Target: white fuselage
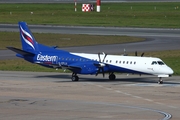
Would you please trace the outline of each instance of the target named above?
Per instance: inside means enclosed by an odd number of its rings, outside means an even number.
[[[152,57],[148,57],[132,56],[128,56],[112,55],[108,55],[105,57],[105,55],[106,54],[100,54],[100,56],[101,62],[104,58],[103,65],[104,64],[112,65],[120,68],[127,69],[124,71],[114,71],[117,72],[122,72],[133,73],[132,71],[138,72],[144,74],[142,73],[146,74],[157,75],[159,77],[169,77],[169,75],[173,74],[173,70],[164,63],[161,59]],[[97,61],[99,61],[99,58],[97,54],[78,53],[70,53],[81,57],[82,57]]]

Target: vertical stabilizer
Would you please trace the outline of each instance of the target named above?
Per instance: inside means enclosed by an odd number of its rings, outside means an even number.
[[[22,48],[25,52],[26,51],[33,53],[37,53],[39,51],[38,44],[33,36],[26,23],[27,22],[19,22],[20,37],[21,38]]]

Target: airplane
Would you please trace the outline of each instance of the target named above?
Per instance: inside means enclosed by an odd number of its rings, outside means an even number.
[[[139,74],[154,75],[158,77],[159,79],[158,83],[161,84],[163,83],[162,77],[169,77],[173,74],[173,70],[163,62],[160,58],[150,57],[135,56],[115,55],[111,55],[104,53],[105,52],[95,54],[85,53],[75,53],[66,51],[59,49],[56,48],[58,47],[52,47],[46,46],[37,42],[34,37],[29,28],[26,22],[19,22],[19,28],[21,41],[22,45],[22,49],[17,48],[13,47],[6,47],[9,49],[17,53],[16,56],[22,58],[27,61],[33,63],[46,67],[58,69],[67,69],[71,71],[72,71],[72,78],[71,76],[72,81],[78,81],[79,79],[78,75],[76,74],[84,74],[97,75],[101,73],[104,78],[105,74],[105,73],[109,73],[109,80],[115,80],[116,78],[115,73],[126,73]]]

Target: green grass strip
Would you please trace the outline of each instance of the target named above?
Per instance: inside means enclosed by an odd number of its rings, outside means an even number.
[[[102,3],[101,8],[101,13],[93,12],[82,12],[81,8],[82,4],[78,3],[77,7],[78,11],[76,13],[74,10],[74,3],[65,4],[59,3],[61,4],[0,4],[0,23],[12,23],[16,24],[20,21],[25,21],[29,24],[43,24],[66,25],[74,25],[97,26],[112,26],[135,27],[147,27],[170,28],[180,28],[180,2],[164,2],[156,3],[149,2],[151,3]]]
[[[33,33],[33,34],[38,42],[45,45],[49,46],[53,46],[57,45],[59,47],[76,46],[83,46],[92,45],[109,44],[115,44],[132,42],[136,42],[145,40],[146,39],[137,37],[121,36],[111,36],[93,35],[83,35],[63,34],[54,34],[48,33],[50,34],[42,33]],[[21,43],[19,33],[15,32],[0,32],[0,37],[1,35],[0,42],[0,49],[6,49],[7,46],[13,46],[19,48],[21,48]]]

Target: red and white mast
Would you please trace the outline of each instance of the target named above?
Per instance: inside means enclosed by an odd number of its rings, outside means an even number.
[[[97,0],[97,12],[101,12],[100,11],[101,0]]]
[[[75,6],[74,5],[75,11],[76,13],[77,9],[77,0],[74,0]]]

